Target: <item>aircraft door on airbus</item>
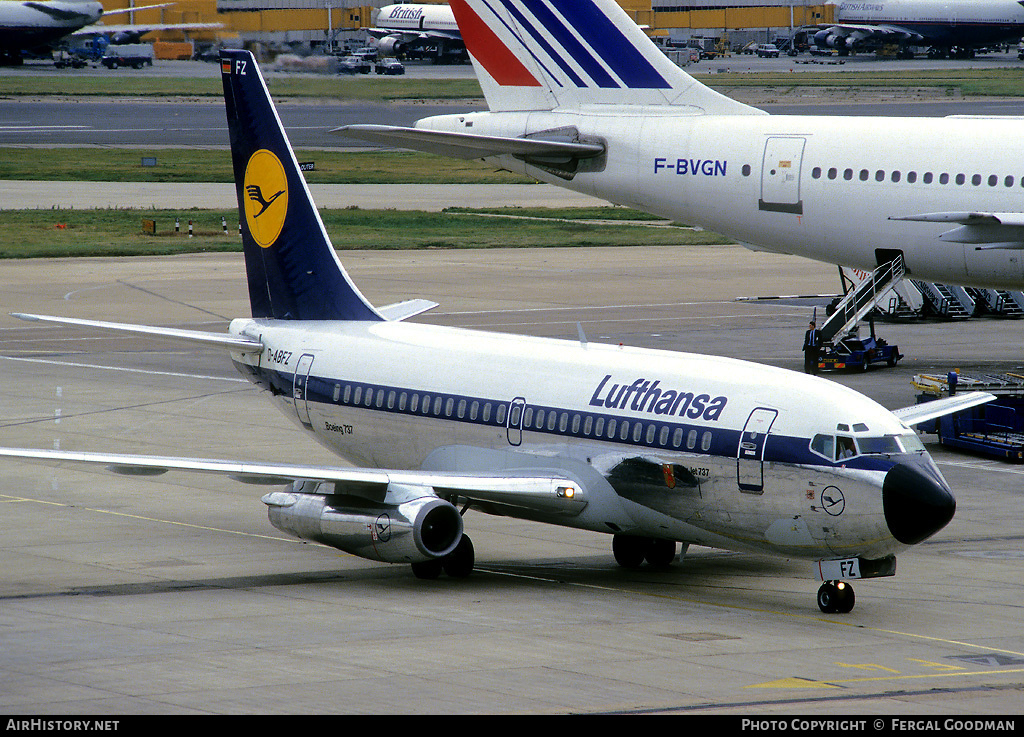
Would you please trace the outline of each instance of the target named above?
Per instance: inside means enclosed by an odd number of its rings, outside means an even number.
[[[803,215],[803,202],[801,196],[801,174],[803,155],[806,139],[801,137],[782,137],[772,136],[767,139],[762,162],[761,195],[759,202],[759,209],[765,211],[782,212]]]

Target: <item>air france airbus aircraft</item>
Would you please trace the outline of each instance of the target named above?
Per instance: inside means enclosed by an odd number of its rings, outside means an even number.
[[[611,534],[614,556],[623,565],[666,564],[676,557],[679,542],[806,559],[822,584],[817,600],[824,611],[849,611],[855,600],[846,579],[893,575],[896,553],[942,529],[954,515],[955,497],[909,425],[988,398],[967,395],[891,412],[863,395],[823,379],[731,359],[430,326],[404,320],[435,305],[422,299],[377,309],[351,283],[326,234],[256,63],[249,52],[223,51],[221,61],[252,316],[231,321],[228,335],[33,315],[18,317],[138,332],[223,348],[243,375],[265,390],[286,415],[356,467],[331,467],[7,448],[0,455],[102,464],[130,474],[180,469],[292,484],[264,496],[272,525],[293,535],[378,561],[410,564],[420,577],[466,576],[475,564],[462,516],[468,509]]]
[[[867,270],[901,256],[909,277],[943,283],[1008,288],[1024,287],[1024,135],[1024,120],[1017,118],[911,118],[777,116],[734,101],[697,82],[667,58],[613,0],[452,0],[451,4],[488,103],[489,111],[424,118],[413,128],[361,125],[335,129],[338,134],[469,159],[480,158],[553,184],[725,234],[754,247]]]

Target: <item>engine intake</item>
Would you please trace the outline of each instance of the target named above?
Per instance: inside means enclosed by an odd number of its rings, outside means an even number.
[[[321,543],[363,558],[392,563],[416,563],[444,557],[453,551],[463,535],[463,520],[455,506],[419,488],[395,490],[391,487],[389,497],[399,490],[400,501],[394,504],[376,503],[352,496],[286,491],[272,492],[261,499],[268,507],[268,517],[273,527],[301,539]]]

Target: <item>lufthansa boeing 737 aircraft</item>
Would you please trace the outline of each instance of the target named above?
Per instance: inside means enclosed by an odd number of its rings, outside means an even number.
[[[672,562],[683,543],[804,559],[821,584],[817,603],[826,612],[850,611],[854,602],[850,579],[894,575],[896,553],[931,536],[951,521],[956,501],[911,425],[992,398],[970,394],[891,412],[870,399],[831,381],[732,359],[432,326],[405,321],[435,304],[422,299],[379,308],[368,302],[349,278],[330,243],[254,58],[246,51],[224,51],[221,64],[252,316],[233,320],[227,335],[34,315],[18,317],[148,334],[222,348],[243,376],[262,388],[288,417],[355,468],[6,448],[0,456],[101,464],[126,473],[144,474],[179,469],[291,484],[262,498],[275,528],[373,560],[410,564],[420,577],[468,576],[476,559],[462,515],[471,510],[611,534],[615,560],[628,567]]]
[[[613,0],[451,0],[490,111],[424,118],[414,128],[362,125],[339,127],[338,133],[376,142],[469,159],[479,158],[539,180],[722,233],[757,248],[868,270],[901,257],[908,277],[942,283],[1018,289],[1024,285],[1024,119],[987,117],[904,118],[769,115],[708,89],[670,61]]]

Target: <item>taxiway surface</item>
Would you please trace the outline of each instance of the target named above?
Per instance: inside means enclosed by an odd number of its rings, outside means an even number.
[[[934,538],[900,556],[896,577],[856,583],[857,606],[848,616],[819,613],[810,563],[696,548],[668,571],[626,572],[615,565],[606,536],[469,513],[465,523],[477,550],[477,571],[467,580],[417,581],[406,566],[387,566],[286,538],[270,526],[259,498],[267,490],[209,476],[172,474],[153,480],[5,460],[0,466],[4,532],[0,548],[0,709],[13,714],[253,713],[450,713],[1013,714],[1019,712],[1024,681],[1021,563],[1024,467],[944,451],[924,436],[959,500],[956,519]],[[803,259],[722,247],[394,252],[346,252],[341,255],[356,284],[377,304],[422,296],[442,303],[421,321],[576,339],[579,320],[590,340],[731,355],[800,370],[802,332],[816,300],[735,301],[738,297],[835,292],[835,269]],[[0,419],[4,445],[286,461],[337,463],[234,372],[225,356],[213,351],[3,319],[0,328]],[[240,254],[148,258],[8,261],[0,272],[0,314],[21,311],[222,330],[228,317],[248,314]],[[895,368],[834,377],[893,408],[915,402],[910,380],[919,371],[1019,371],[1022,323],[982,318],[963,323],[913,323],[879,328],[908,357]]]

